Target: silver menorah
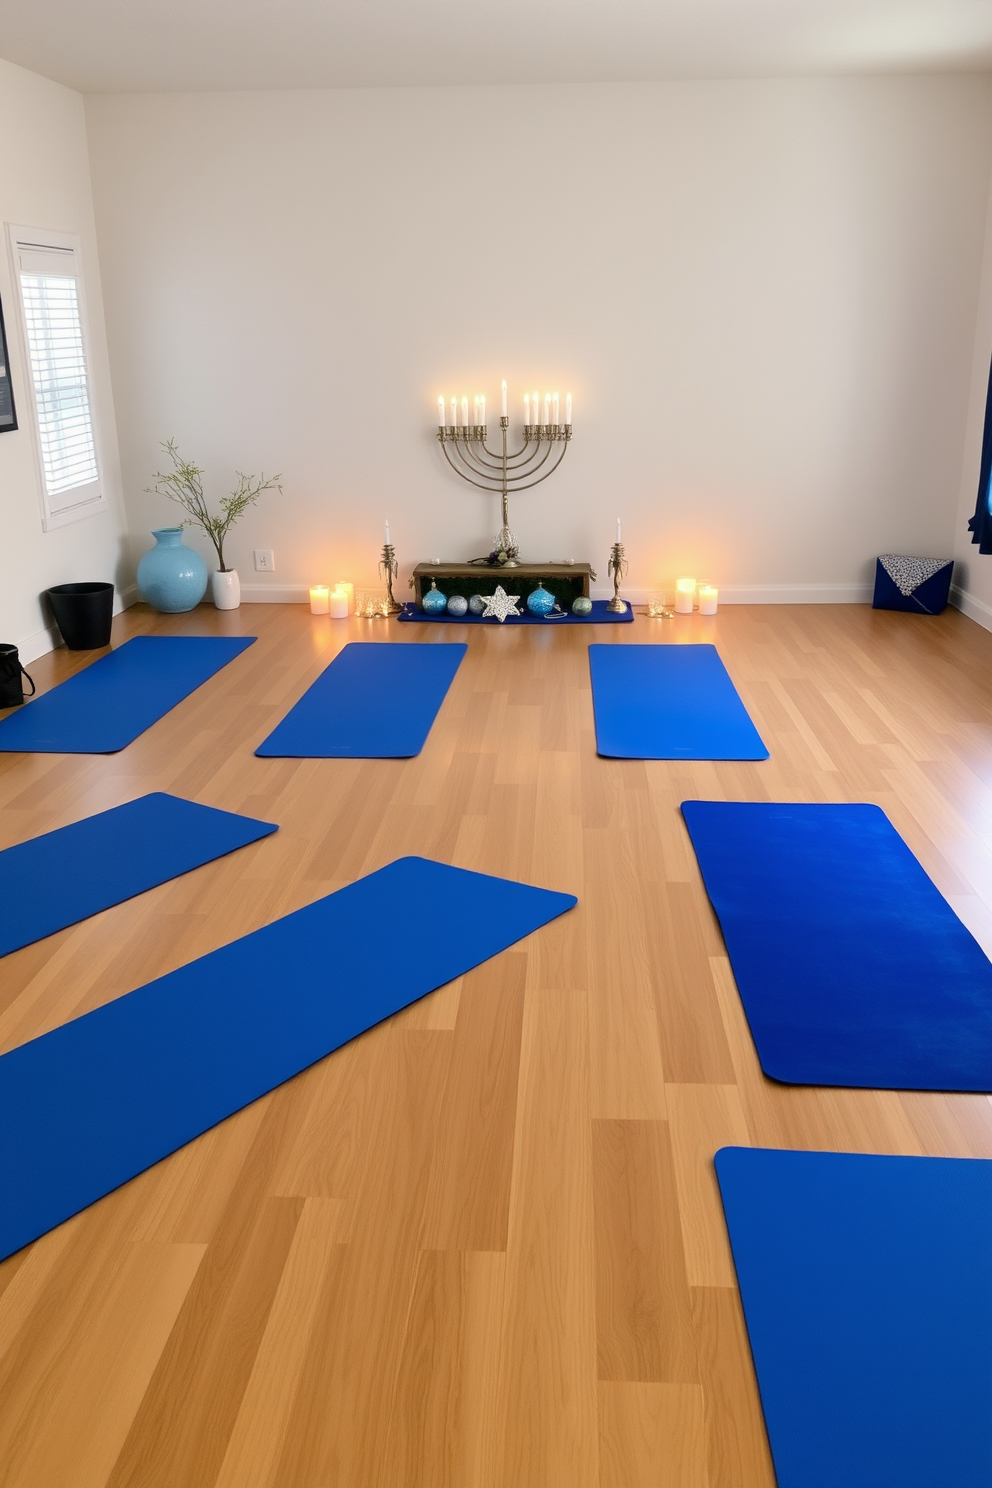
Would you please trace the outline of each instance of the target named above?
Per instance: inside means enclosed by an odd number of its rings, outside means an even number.
[[[495,551],[502,566],[509,567],[517,566],[518,544],[508,522],[508,493],[529,489],[547,479],[560,465],[572,436],[572,423],[523,424],[523,446],[515,452],[508,452],[509,418],[503,415],[500,419],[502,452],[490,450],[487,445],[487,428],[486,424],[438,425],[438,437],[448,463],[459,476],[477,487],[501,495],[502,527],[495,540]],[[557,456],[545,471],[545,466],[556,450]]]

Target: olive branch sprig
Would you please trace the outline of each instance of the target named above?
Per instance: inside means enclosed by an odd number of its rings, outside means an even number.
[[[170,439],[161,446],[172,461],[173,469],[169,472],[157,472],[153,474],[154,486],[146,488],[146,493],[164,496],[178,503],[188,514],[181,526],[199,526],[208,537],[216,550],[220,572],[228,572],[223,553],[224,541],[230,529],[263,492],[270,489],[282,490],[279,475],[270,478],[249,476],[237,470],[238,484],[232,493],[220,499],[220,515],[211,514],[204,496],[202,482],[203,470],[192,462],[181,458],[174,439]]]

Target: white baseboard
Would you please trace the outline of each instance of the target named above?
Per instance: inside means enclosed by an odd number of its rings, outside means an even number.
[[[63,643],[58,627],[44,628],[32,633],[16,642],[20,659],[26,665],[60,647]],[[115,593],[113,615],[118,615],[138,601],[138,593],[136,585],[132,584],[123,590]]]
[[[992,631],[992,607],[958,586],[952,583],[950,591],[950,603],[956,607],[965,615],[986,629]]]
[[[719,604],[849,604],[870,602],[873,590],[871,584],[853,583],[781,584],[719,586]],[[633,588],[623,585],[620,593],[635,605],[647,603],[649,595],[657,591],[646,588]],[[591,587],[592,597],[603,599],[612,597],[612,587],[599,584]],[[674,599],[673,589],[659,584],[658,589]]]
[[[733,604],[791,604],[868,603],[872,596],[872,585],[865,583],[824,583],[826,584],[753,585],[720,587],[719,602]],[[242,603],[309,603],[309,587],[301,584],[281,585],[241,585]],[[653,590],[645,587],[634,588],[623,585],[622,594],[634,604],[646,604]],[[600,583],[591,587],[592,597],[600,599],[612,598],[612,586]],[[404,592],[398,598],[412,598],[412,592]]]
[[[266,584],[241,584],[241,603],[276,603],[280,604],[293,603],[309,603],[309,586],[302,584],[270,585]]]

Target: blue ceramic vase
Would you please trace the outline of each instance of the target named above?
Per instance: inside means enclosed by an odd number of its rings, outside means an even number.
[[[174,527],[152,531],[157,545],[142,556],[137,567],[137,584],[145,599],[157,610],[168,613],[186,612],[197,605],[204,596],[208,579],[206,566],[199,555],[184,545],[182,528]]]
[[[528,595],[526,603],[528,610],[535,616],[543,617],[549,614],[554,608],[556,603],[555,596],[543,587],[543,583]]]

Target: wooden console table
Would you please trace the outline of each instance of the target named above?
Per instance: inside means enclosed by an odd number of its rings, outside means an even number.
[[[442,561],[438,563],[419,563],[410,578],[410,587],[414,589],[417,605],[421,605],[424,592],[430,590],[432,580],[448,598],[457,593],[468,598],[477,593],[492,594],[497,585],[501,585],[506,593],[519,595],[525,598],[543,581],[544,587],[553,593],[563,608],[570,608],[572,601],[579,596],[589,597],[591,581],[595,581],[596,573],[588,563],[520,563],[513,567]]]

